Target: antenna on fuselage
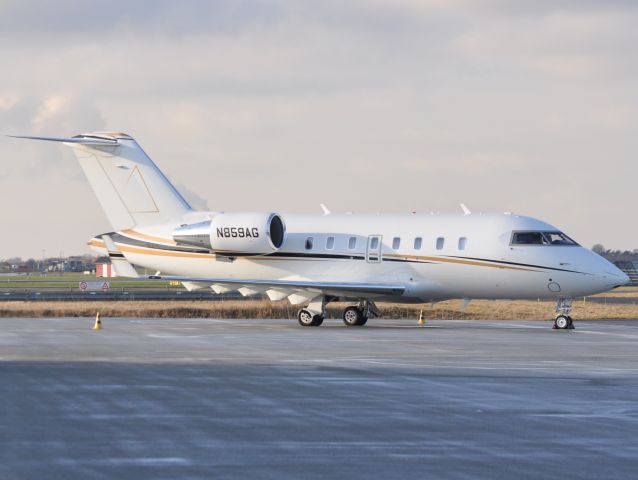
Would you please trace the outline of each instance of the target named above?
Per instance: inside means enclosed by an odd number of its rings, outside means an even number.
[[[466,205],[462,203],[460,203],[460,206],[464,213],[464,215],[470,215],[472,212],[468,209]]]
[[[321,203],[320,206],[323,211],[324,215],[329,215],[331,212],[326,206],[325,204]]]

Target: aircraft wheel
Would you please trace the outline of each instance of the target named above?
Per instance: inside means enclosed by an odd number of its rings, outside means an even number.
[[[363,312],[358,308],[354,306],[350,306],[345,309],[343,315],[343,321],[346,326],[359,326],[363,325],[367,322],[367,318],[363,317]]]
[[[573,329],[575,328],[573,322],[572,318],[573,317],[569,316],[568,317],[569,324],[567,328],[569,329]]]
[[[306,309],[300,309],[298,313],[298,323],[302,326],[308,327],[309,326],[320,326],[323,322],[323,318],[319,315],[314,315]]]
[[[570,327],[571,321],[570,317],[565,315],[558,315],[555,319],[553,328],[556,329],[567,329]]]

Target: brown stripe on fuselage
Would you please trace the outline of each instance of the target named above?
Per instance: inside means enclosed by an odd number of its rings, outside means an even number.
[[[494,263],[490,260],[482,261],[459,259],[431,256],[390,254],[386,254],[382,256],[399,260],[410,261],[424,261],[436,263],[447,263],[454,264],[521,271],[538,272],[541,270]],[[186,252],[163,250],[161,248],[143,247],[134,246],[119,242],[115,242],[119,249],[123,252],[146,255],[175,257],[180,258],[210,259],[218,256],[213,253],[206,253]],[[266,255],[262,256],[245,256],[235,257],[236,260],[264,260],[268,261],[279,260],[305,260],[303,261],[334,260],[329,258],[314,258],[306,256],[294,257],[295,253],[290,251],[291,257],[278,257]],[[97,239],[91,239],[87,244],[98,247],[106,248],[105,243]],[[156,238],[159,240],[166,240],[144,235],[145,238]]]
[[[449,263],[474,266],[479,266],[503,269],[538,272],[539,270],[492,263],[487,263],[491,260],[483,261],[479,261],[455,259],[442,257],[421,256],[415,255],[385,254],[384,256],[388,257],[409,259],[418,260],[426,260],[441,263]]]
[[[131,246],[120,243],[116,243],[120,251],[124,252],[157,256],[164,256],[184,258],[192,258],[207,259],[214,258],[217,256],[212,253],[204,253],[188,252],[172,251],[150,248]]]
[[[87,245],[92,246],[94,246],[100,248],[105,248],[106,250],[106,246],[104,241],[93,238],[88,241],[87,240]]]

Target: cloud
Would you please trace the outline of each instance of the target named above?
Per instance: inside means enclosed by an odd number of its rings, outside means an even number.
[[[166,34],[189,34],[205,31],[217,31],[233,33],[248,25],[276,20],[280,14],[279,2],[231,0],[186,0],[177,4],[168,0],[157,0],[151,5],[143,1],[111,0],[107,9],[97,4],[80,0],[61,0],[53,4],[30,1],[3,1],[0,19],[0,31],[9,36],[58,35],[73,37],[77,35],[103,35],[114,30],[125,29],[134,29],[143,33],[154,30],[158,30]]]
[[[60,94],[55,94],[45,97],[12,96],[10,102],[3,102],[8,107],[0,110],[0,132],[16,135],[70,136],[86,131],[105,130],[105,122],[99,110],[91,101],[84,98]],[[5,162],[15,179],[24,181],[38,177],[58,175],[67,180],[79,180],[84,179],[74,157],[68,149],[58,144],[54,144],[15,139],[5,139],[0,145],[0,157],[7,159],[19,157],[19,161]]]
[[[633,133],[638,125],[638,58],[632,52],[638,41],[636,2],[553,1],[385,0],[336,2],[234,1],[141,2],[111,1],[108,9],[78,0],[47,3],[3,1],[0,19],[0,132],[67,135],[94,130],[116,130],[131,133],[165,172],[216,210],[316,211],[316,203],[328,200],[333,211],[456,211],[459,197],[477,210],[513,210],[535,215],[565,227],[584,244],[599,242],[619,248],[634,248],[638,226],[618,225],[611,214],[630,217],[624,192],[632,191],[638,145]],[[66,252],[82,248],[85,236],[109,229],[71,154],[63,146],[0,140],[0,188],[14,195],[37,188],[60,212],[72,205],[74,214],[57,220],[65,226],[55,239]],[[39,240],[32,217],[47,214],[48,204],[31,208],[26,199],[22,220],[0,210],[0,220]],[[4,256],[37,254],[40,248],[35,242],[6,240]],[[597,221],[588,220],[583,212],[591,212]]]
[[[210,210],[208,203],[208,200],[204,198],[197,193],[190,189],[186,186],[182,184],[177,184],[176,188],[191,206],[193,208],[197,210],[208,211]]]

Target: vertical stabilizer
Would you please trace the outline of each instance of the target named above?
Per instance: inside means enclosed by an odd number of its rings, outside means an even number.
[[[105,212],[114,230],[122,230],[177,222],[192,208],[132,137],[126,134],[110,132],[93,132],[69,138],[34,137],[19,137],[61,142],[72,148],[90,184]]]

